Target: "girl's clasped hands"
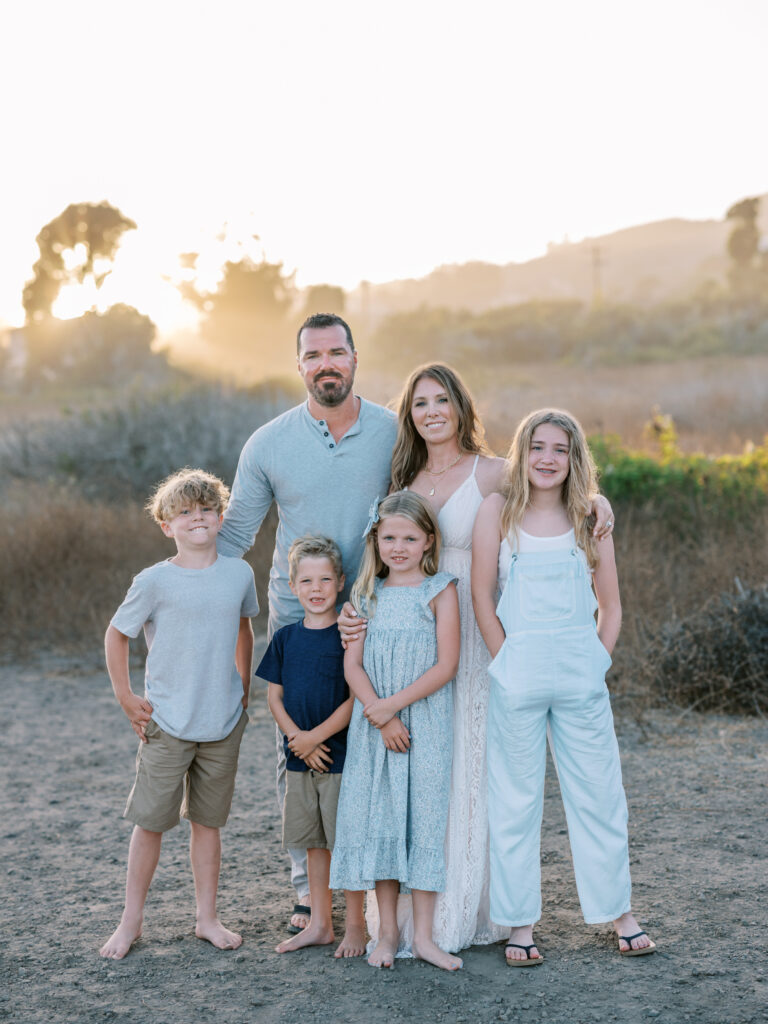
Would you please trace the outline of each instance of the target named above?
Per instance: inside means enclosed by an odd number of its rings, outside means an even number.
[[[379,730],[383,742],[386,748],[392,751],[405,753],[410,747],[410,735],[408,730],[388,703],[386,699],[377,699],[363,708],[363,715],[372,726]]]

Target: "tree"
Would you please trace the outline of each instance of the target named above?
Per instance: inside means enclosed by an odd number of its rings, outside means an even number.
[[[122,235],[128,230],[136,229],[137,225],[109,203],[104,201],[98,204],[90,203],[72,204],[42,228],[36,239],[40,255],[33,268],[33,277],[24,287],[23,302],[28,324],[39,322],[51,316],[52,307],[63,286],[71,281],[84,282],[88,275],[92,277],[97,287],[101,286],[110,272]],[[68,267],[64,254],[68,252],[72,254]]]
[[[282,263],[270,263],[265,259],[257,260],[247,255],[236,261],[230,260],[224,264],[220,281],[214,291],[203,291],[197,280],[183,282],[179,286],[182,295],[196,306],[202,314],[201,332],[219,369],[244,370],[261,375],[283,371],[289,364],[285,352],[291,353],[289,339],[293,332],[292,314],[296,297],[293,275],[284,275]],[[180,257],[183,266],[192,273],[196,270],[198,254],[186,253]]]
[[[26,374],[28,381],[33,382],[44,379],[118,388],[138,376],[152,374],[153,378],[167,368],[165,355],[151,350],[157,329],[151,319],[126,304],[115,304],[102,314],[92,310],[77,319],[61,320],[51,317],[25,330],[32,340]]]
[[[343,316],[345,305],[345,291],[339,286],[324,284],[308,287],[305,300],[303,318],[319,312],[335,313]]]
[[[90,278],[99,289],[110,273],[123,234],[137,225],[109,202],[72,204],[42,228],[36,238],[40,256],[33,268],[33,277],[24,287],[23,298],[27,324],[24,330],[28,356],[25,374],[29,382],[67,378],[82,383],[109,385],[120,383],[119,379],[165,366],[165,357],[151,352],[156,330],[151,320],[129,305],[117,304],[101,315],[94,310],[76,319],[61,321],[53,316],[52,308],[63,287],[70,283],[83,283]]]
[[[735,223],[727,242],[728,252],[732,262],[729,274],[732,292],[743,298],[752,299],[768,296],[768,268],[765,257],[760,251],[760,236],[757,221],[759,211],[760,199],[756,197],[743,199],[730,207],[726,214],[726,219]]]

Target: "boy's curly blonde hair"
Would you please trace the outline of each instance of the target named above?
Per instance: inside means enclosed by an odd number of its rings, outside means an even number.
[[[229,489],[219,478],[201,469],[184,468],[159,483],[146,505],[146,509],[157,523],[172,521],[183,509],[198,505],[212,508],[219,514],[225,512],[229,499]]]

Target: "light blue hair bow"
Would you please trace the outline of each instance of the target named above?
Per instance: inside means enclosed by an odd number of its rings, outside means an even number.
[[[377,496],[369,508],[369,516],[367,524],[362,536],[365,539],[371,531],[374,525],[379,522],[380,518],[378,509],[379,503],[379,497]]]

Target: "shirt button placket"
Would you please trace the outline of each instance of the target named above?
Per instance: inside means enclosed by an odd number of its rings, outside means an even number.
[[[319,427],[323,428],[326,426],[326,422],[323,419],[318,422]],[[323,430],[323,436],[327,439],[330,435],[328,430]],[[336,445],[332,442],[329,442],[328,445],[329,449],[334,449]]]

